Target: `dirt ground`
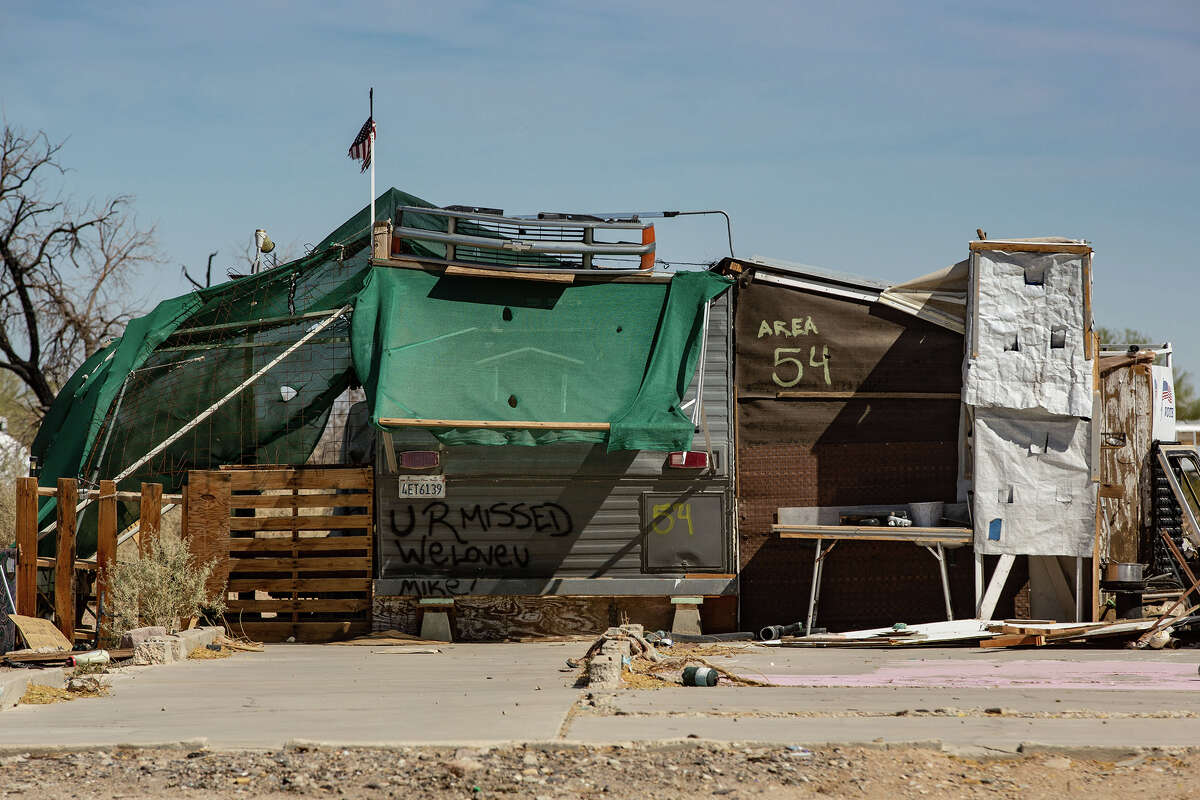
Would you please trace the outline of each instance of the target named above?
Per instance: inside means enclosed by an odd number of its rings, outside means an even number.
[[[544,749],[520,747],[446,750],[438,748],[291,750],[267,752],[223,752],[174,750],[118,750],[46,755],[20,754],[0,757],[0,792],[6,797],[35,797],[41,800],[167,796],[218,798],[320,796],[429,799],[506,797],[551,798],[740,798],[763,796],[774,798],[839,797],[887,800],[903,797],[1109,798],[1142,796],[1162,800],[1195,797],[1200,780],[1200,753],[1145,755],[1114,763],[1051,754],[980,760],[921,749],[818,748],[757,747],[700,743],[648,746]]]

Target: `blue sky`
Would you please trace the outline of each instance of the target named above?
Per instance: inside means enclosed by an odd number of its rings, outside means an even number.
[[[1200,4],[1193,2],[677,2],[506,2],[89,4],[5,1],[0,12],[0,114],[11,124],[66,140],[67,190],[81,197],[133,193],[141,223],[155,225],[167,261],[141,284],[148,303],[186,290],[178,265],[202,271],[207,253],[218,249],[220,273],[260,225],[292,252],[322,237],[367,202],[368,186],[345,152],[366,115],[367,87],[375,86],[379,141],[378,188],[395,185],[434,202],[498,206],[512,212],[722,208],[731,212],[738,256],[767,255],[894,281],[923,274],[963,258],[977,226],[1002,236],[1063,235],[1090,239],[1095,245],[1095,316],[1102,326],[1141,328],[1182,348],[1178,363],[1200,372],[1200,283],[1190,238],[1197,230],[1200,124]],[[704,261],[725,255],[724,231],[714,217],[658,224],[659,256],[669,261]]]

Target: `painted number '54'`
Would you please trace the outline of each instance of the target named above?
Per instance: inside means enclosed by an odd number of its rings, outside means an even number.
[[[804,367],[803,358],[804,348],[776,348],[774,352],[774,370],[772,374],[773,381],[782,388],[789,388],[795,386],[800,382],[804,374]],[[823,374],[826,385],[831,385],[829,369],[829,349],[827,345],[822,345],[822,360],[818,361],[816,357],[816,346],[809,346],[808,366],[816,368],[823,368]],[[786,379],[780,376],[780,369],[783,365],[785,374],[795,370],[794,378]],[[802,357],[794,357],[788,354],[796,354]]]
[[[690,505],[686,503],[678,504],[656,504],[652,506],[653,524],[654,531],[661,535],[667,535],[673,530],[677,522],[686,522],[688,536],[694,535],[693,525]]]

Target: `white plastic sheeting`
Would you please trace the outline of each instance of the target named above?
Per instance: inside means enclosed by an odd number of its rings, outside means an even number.
[[[1091,480],[1090,421],[1083,419],[1049,415],[1037,412],[980,409],[975,410],[974,439],[974,495],[975,551],[990,554],[1091,557],[1095,530],[1096,486]]]
[[[1061,253],[1015,252],[995,250],[979,252],[973,281],[978,288],[967,327],[968,353],[963,390],[965,403],[981,408],[1026,409],[1073,417],[1092,416],[1092,361],[1085,358],[1084,255]]]

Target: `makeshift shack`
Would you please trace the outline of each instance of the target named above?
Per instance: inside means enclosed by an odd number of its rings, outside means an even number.
[[[417,631],[420,604],[455,602],[455,631],[470,638],[595,632],[624,617],[655,627],[671,627],[674,607],[702,605],[709,625],[730,628],[734,618],[728,315],[727,279],[709,272],[656,273],[652,227],[637,221],[512,221],[495,211],[446,211],[392,188],[376,201],[378,227],[363,209],[300,259],[164,302],[82,366],[56,399],[34,445],[43,487],[69,476],[89,485],[110,478],[124,491],[152,482],[184,497],[183,531],[195,553],[221,562],[214,580],[229,580],[231,614],[242,632],[267,640],[331,638],[377,625]],[[371,426],[379,432],[364,461],[318,443],[331,439],[331,420],[345,419],[353,393],[365,393]],[[95,509],[84,502],[78,523],[80,554],[95,552]],[[53,553],[54,498],[42,499],[42,547]],[[138,505],[120,503],[122,538],[138,534]]]
[[[756,258],[723,261],[721,269],[738,278],[734,315],[734,351],[741,628],[809,620],[811,607],[820,599],[815,624],[834,630],[947,618],[947,596],[955,617],[974,616],[971,555],[951,546],[970,539],[965,507],[955,508],[959,465],[963,339],[960,285],[950,292],[941,285],[961,283],[965,264],[891,290],[882,282],[790,263]],[[932,533],[933,539],[878,540],[880,536],[903,534],[899,528],[858,529],[857,540],[838,543],[859,522],[903,514],[911,521],[919,511],[923,528],[955,528],[953,536]]]

